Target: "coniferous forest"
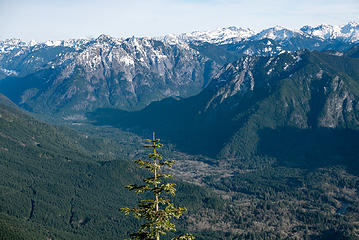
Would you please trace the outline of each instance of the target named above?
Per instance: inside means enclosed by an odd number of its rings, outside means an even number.
[[[263,33],[254,34],[244,39],[239,38],[211,41],[188,34],[178,38],[175,45],[169,38],[133,38],[119,39],[104,35],[88,40],[81,40],[54,45],[43,43],[32,45],[25,42],[0,41],[0,240],[52,239],[307,239],[314,240],[359,239],[359,40],[350,40],[339,37],[324,39],[312,34],[309,26],[293,32],[277,28],[269,30],[274,36]],[[351,22],[345,29],[351,27],[351,32],[358,31],[358,26]],[[225,31],[240,31],[232,27]]]

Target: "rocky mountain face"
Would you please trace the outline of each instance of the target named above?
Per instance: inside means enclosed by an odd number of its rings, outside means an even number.
[[[104,35],[94,39],[76,39],[64,41],[48,41],[44,43],[26,42],[15,40],[0,41],[0,91],[17,104],[33,112],[52,114],[56,113],[66,119],[73,119],[84,118],[84,113],[92,111],[100,107],[110,107],[125,110],[139,110],[151,103],[172,96],[188,97],[198,93],[207,86],[220,67],[234,61],[243,56],[270,56],[274,57],[288,51],[295,51],[299,49],[320,50],[332,50],[341,51],[350,48],[358,39],[358,24],[350,23],[344,26],[336,27],[325,25],[314,27],[304,27],[300,30],[292,30],[276,26],[257,33],[249,29],[230,27],[207,32],[197,32],[154,38],[135,38],[119,39]]]
[[[306,26],[302,27],[300,30],[305,33],[310,35],[318,37],[322,39],[340,39],[344,41],[351,42],[358,42],[359,38],[359,24],[355,22],[348,22],[350,23],[340,26],[334,26],[323,24],[316,27]]]
[[[1,90],[19,105],[36,112],[83,112],[90,111],[98,107],[113,107],[130,110],[138,109],[145,106],[152,101],[158,100],[170,96],[189,96],[199,92],[212,76],[219,66],[213,61],[187,46],[171,46],[159,41],[148,39],[129,38],[125,40],[116,39],[103,35],[98,38],[83,44],[79,47],[57,46],[53,47],[45,45],[26,49],[20,48],[4,55],[1,61],[3,68],[11,68],[15,77],[9,77],[1,81]]]
[[[220,28],[215,30],[200,32],[202,31],[197,31],[190,33],[185,33],[177,35],[172,34],[156,38],[173,45],[181,44],[185,43],[204,42],[214,44],[223,44],[237,42],[248,38],[256,34],[253,30],[246,28],[238,28],[233,26],[226,28]]]
[[[197,42],[203,42],[215,44],[224,44],[237,43],[246,40],[256,40],[269,39],[279,41],[284,41],[297,38],[309,38],[321,40],[337,40],[354,43],[359,41],[359,24],[355,22],[350,22],[347,24],[336,26],[323,24],[315,27],[305,26],[298,30],[296,29],[290,29],[279,26],[273,27],[257,32],[247,28],[239,28],[235,27],[221,28],[214,30],[201,32],[197,31],[190,33],[185,33],[177,35],[168,35],[158,38],[166,42],[173,44],[178,44],[182,42],[192,43]]]
[[[325,52],[312,52],[303,50],[294,52],[283,52],[277,56],[267,57],[258,57],[248,56],[223,67],[207,87],[198,95],[183,100],[167,99],[150,105],[142,111],[133,113],[103,109],[91,114],[90,118],[97,120],[101,124],[111,124],[136,131],[141,134],[144,130],[157,129],[160,135],[175,143],[181,149],[188,152],[205,154],[222,159],[249,159],[254,156],[270,155],[287,160],[292,156],[291,161],[295,161],[306,155],[322,158],[348,155],[352,156],[355,143],[359,124],[359,59],[345,56],[348,54],[331,51]],[[338,146],[337,139],[343,139],[342,145]],[[355,50],[350,50],[351,55],[355,55]],[[302,159],[312,159],[310,156]],[[285,157],[282,153],[289,153]]]
[[[235,27],[223,28],[212,31],[187,33],[178,35],[168,35],[159,39],[170,44],[190,44],[191,47],[198,50],[203,54],[214,59],[223,64],[234,61],[240,57],[245,56],[272,56],[277,55],[283,51],[294,51],[302,49],[315,50],[321,51],[324,50],[347,50],[359,41],[359,23],[351,22],[341,26],[322,25],[315,27],[305,26],[299,30],[285,28],[277,26],[263,30],[257,33],[249,29],[239,28]]]
[[[141,179],[140,174],[129,162],[118,159],[135,159],[144,152],[134,146],[140,138],[113,128],[83,125],[82,134],[59,126],[51,126],[31,118],[13,104],[11,100],[31,111],[71,120],[87,118],[96,125],[110,125],[147,137],[155,131],[168,146],[166,158],[179,160],[180,166],[174,170],[175,175],[206,187],[178,184],[178,200],[189,209],[189,215],[181,222],[200,239],[354,239],[359,231],[356,222],[358,218],[359,129],[359,46],[355,37],[357,24],[349,23],[348,29],[325,26],[315,28],[305,27],[297,31],[274,27],[257,34],[245,29],[230,28],[207,33],[188,34],[174,44],[165,39],[136,38],[118,39],[103,35],[96,39],[28,43],[15,40],[0,42],[0,89],[7,97],[0,94],[0,157],[3,176],[0,186],[3,192],[12,193],[0,196],[2,216],[12,217],[11,225],[0,219],[0,232],[25,230],[38,235],[31,238],[95,239],[124,237],[136,227],[134,222],[116,214],[120,203],[127,206],[135,200],[118,186],[128,184],[131,179]],[[221,198],[206,191],[212,188]],[[114,138],[93,138],[97,134]]]

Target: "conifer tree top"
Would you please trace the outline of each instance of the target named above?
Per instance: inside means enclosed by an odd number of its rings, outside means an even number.
[[[145,223],[141,225],[137,232],[130,234],[131,238],[129,239],[142,240],[159,240],[162,235],[166,235],[167,232],[172,231],[176,231],[176,227],[171,221],[172,218],[179,218],[186,210],[186,208],[176,207],[169,201],[171,200],[162,196],[162,195],[167,194],[174,196],[176,190],[175,188],[176,184],[172,183],[163,183],[164,179],[172,177],[172,175],[160,173],[163,167],[167,166],[171,168],[175,161],[163,160],[163,157],[157,152],[157,148],[164,146],[160,143],[160,139],[156,139],[154,132],[152,139],[147,139],[145,140],[151,144],[145,144],[144,147],[149,147],[153,148],[153,152],[148,155],[149,161],[137,160],[135,161],[140,168],[144,168],[153,173],[153,176],[142,180],[146,183],[143,185],[132,184],[125,186],[127,189],[135,191],[138,194],[148,192],[152,192],[154,199],[141,200],[138,204],[138,207],[130,208],[121,208],[121,211],[125,212],[126,215],[132,213],[134,217],[145,220]],[[174,240],[189,240],[194,239],[194,236],[190,234],[185,234],[171,239]]]

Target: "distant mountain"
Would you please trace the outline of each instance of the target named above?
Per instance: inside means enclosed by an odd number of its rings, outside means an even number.
[[[85,39],[77,39],[57,41],[47,41],[43,43],[38,43],[34,41],[24,42],[18,39],[8,39],[10,40],[0,41],[0,79],[1,79],[7,76],[17,76],[21,77],[41,69],[47,66],[53,60],[60,57],[64,57],[65,53],[77,51],[81,50],[83,45],[87,44],[91,40]]]
[[[312,36],[318,37],[322,39],[339,39],[348,42],[352,42],[354,43],[359,41],[359,24],[355,22],[349,22],[348,24],[340,26],[335,26],[327,25],[323,24],[316,27],[306,26],[302,27],[300,30],[303,32],[308,34]]]
[[[353,223],[358,217],[358,195],[356,190],[359,185],[359,67],[358,46],[344,52],[330,50],[322,52],[303,50],[292,52],[285,51],[275,56],[247,56],[225,65],[200,94],[186,99],[172,97],[151,104],[143,110],[135,112],[128,112],[115,109],[100,109],[87,115],[97,125],[110,125],[146,136],[153,130],[165,141],[173,143],[177,150],[211,157],[216,166],[223,166],[235,172],[224,173],[218,170],[218,176],[207,176],[204,181],[219,190],[227,192],[234,204],[233,213],[237,208],[241,216],[246,216],[246,221],[236,214],[235,219],[244,233],[257,233],[252,237],[242,235],[241,239],[306,239],[357,239],[358,227]],[[350,199],[347,205],[342,204],[348,211],[343,214],[342,209],[335,210],[335,202],[346,201],[340,199]],[[189,165],[189,171],[198,171]],[[279,207],[275,211],[272,206]],[[345,198],[343,192],[348,193]]]
[[[140,133],[154,129],[165,138],[177,144],[178,148],[189,152],[205,154],[222,159],[249,159],[254,156],[274,156],[281,160],[303,165],[310,164],[307,162],[297,163],[301,157],[306,156],[306,161],[325,159],[336,162],[335,157],[344,156],[340,161],[351,166],[356,166],[359,155],[358,149],[359,111],[359,59],[345,56],[336,52],[312,52],[311,51],[284,52],[275,57],[246,57],[226,65],[201,93],[193,97],[182,100],[172,98],[151,104],[142,111],[130,113],[123,111],[104,109],[89,115],[100,124],[110,124]]]
[[[210,31],[198,31],[176,35],[169,35],[159,38],[160,39],[171,44],[178,44],[182,42],[192,43],[195,42],[203,42],[215,44],[224,44],[237,43],[246,40],[253,40],[270,39],[278,41],[288,40],[300,37],[318,39],[324,40],[333,39],[339,40],[345,42],[349,42],[354,43],[359,41],[359,24],[355,22],[350,22],[347,24],[338,26],[326,25],[320,25],[316,27],[305,26],[298,30],[285,28],[280,26],[273,27],[257,32],[247,28],[238,28],[233,26],[226,28],[220,28]]]
[[[233,26],[226,28],[220,28],[215,30],[209,31],[205,31],[203,32],[197,31],[190,33],[185,33],[177,35],[171,34],[173,35],[167,35],[163,37],[159,37],[158,39],[171,44],[180,44],[183,42],[189,43],[198,42],[203,42],[215,44],[221,44],[237,42],[248,38],[256,34],[255,32],[247,28],[238,28]]]
[[[177,175],[206,188],[178,182],[178,202],[189,209],[189,213],[179,224],[179,231],[184,227],[201,239],[355,239],[358,234],[359,139],[359,49],[356,38],[357,23],[350,23],[345,27],[305,27],[300,30],[291,30],[276,26],[255,34],[251,30],[232,27],[204,33],[199,32],[165,39],[135,38],[119,39],[104,35],[97,38],[39,43],[12,40],[0,42],[0,91],[6,95],[0,95],[0,204],[0,238],[23,239],[116,239],[125,237],[138,223],[119,214],[118,208],[131,205],[138,200],[120,186],[141,179],[142,172],[127,161],[144,153],[135,146],[139,138],[129,133],[119,141],[115,129],[84,125],[81,133],[62,127],[42,123],[27,115],[19,106],[38,113],[75,122],[86,118],[96,125],[110,125],[148,137],[154,131],[169,145],[170,159],[178,159],[181,163],[174,171]],[[91,131],[103,135],[116,137],[108,139],[93,137]],[[216,191],[221,197],[214,196],[208,188]]]
[[[287,40],[293,38],[300,37],[298,36],[303,36],[303,32],[296,30],[292,30],[278,26],[274,26],[276,27],[269,28],[262,31],[256,34],[251,36],[251,39],[255,40],[266,39],[278,40],[280,41]],[[311,36],[306,36],[309,37]]]
[[[122,40],[103,35],[98,38],[88,42],[78,47],[37,45],[33,48],[14,50],[10,53],[4,55],[1,60],[2,68],[13,69],[15,76],[6,78],[0,82],[1,91],[18,104],[34,112],[83,112],[90,111],[98,107],[111,106],[123,109],[138,109],[144,107],[152,101],[175,95],[190,96],[199,92],[219,67],[214,61],[200,54],[195,50],[185,46],[171,46],[155,40],[132,38]]]
[[[359,23],[351,22],[341,26],[322,25],[315,28],[306,26],[298,30],[294,30],[278,26],[262,30],[257,33],[249,29],[237,28],[236,27],[222,28],[212,31],[196,32],[177,35],[168,35],[159,39],[170,44],[182,44],[187,43],[191,46],[207,56],[214,57],[218,61],[223,60],[232,60],[231,56],[246,56],[244,55],[256,56],[260,55],[263,56],[276,55],[283,51],[294,51],[302,49],[315,50],[345,50],[353,46],[353,44],[359,41]]]
[[[140,110],[152,102],[173,96],[186,97],[192,96],[203,90],[222,66],[245,56],[276,56],[286,51],[296,51],[302,49],[343,51],[352,47],[357,40],[358,24],[353,23],[338,27],[333,27],[328,25],[316,28],[306,26],[300,30],[292,30],[277,26],[255,33],[248,29],[232,27],[206,32],[185,33],[177,36],[173,35],[160,38],[136,38],[118,39],[106,35],[102,35],[95,39],[76,39],[64,41],[48,41],[44,43],[26,42],[13,39],[0,42],[0,91],[20,106],[30,111],[58,116],[67,119],[84,119],[84,113],[103,107],[110,107],[125,110]]]
[[[222,63],[229,60],[234,60],[233,56],[237,57],[249,55],[250,56],[270,56],[277,55],[283,51],[294,51],[302,49],[315,50],[321,51],[326,50],[337,50],[342,51],[350,48],[354,44],[359,41],[359,24],[353,22],[342,26],[334,26],[326,25],[328,28],[336,30],[335,34],[330,35],[326,34],[326,29],[309,31],[309,29],[315,29],[307,26],[299,30],[293,30],[277,26],[263,30],[258,33],[255,33],[247,28],[246,31],[232,27],[220,29],[216,31],[202,32],[195,32],[192,34],[184,34],[176,36],[166,36],[163,40],[169,43],[177,43],[186,42],[205,55],[213,58]]]

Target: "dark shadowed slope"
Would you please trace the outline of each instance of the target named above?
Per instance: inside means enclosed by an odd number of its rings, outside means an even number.
[[[277,148],[264,151],[263,147],[270,139],[268,132],[272,131],[274,142],[277,135],[284,134],[286,138],[294,138],[299,142],[307,142],[307,133],[312,134],[322,147],[326,148],[327,142],[322,140],[330,137],[348,141],[351,151],[350,161],[355,161],[358,149],[350,142],[355,141],[359,127],[359,59],[345,56],[331,52],[317,52],[301,51],[289,53],[287,52],[275,57],[246,57],[224,67],[221,71],[212,81],[207,88],[198,95],[187,99],[178,99],[172,98],[153,103],[142,111],[134,112],[129,112],[107,109],[100,109],[87,115],[98,124],[108,124],[131,130],[140,134],[146,134],[154,128],[167,140],[177,145],[179,149],[193,153],[198,153],[230,159],[241,159],[256,155],[279,156],[272,151],[281,151]],[[338,145],[338,149],[335,154],[346,158],[348,151]],[[300,131],[304,133],[298,135]]]

